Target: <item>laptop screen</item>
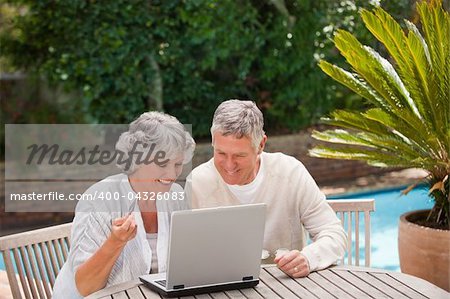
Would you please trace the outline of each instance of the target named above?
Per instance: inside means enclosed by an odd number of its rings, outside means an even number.
[[[221,284],[253,279],[258,279],[259,275],[264,232],[266,204],[251,204],[246,205],[212,208],[174,212],[172,216],[167,267],[167,289],[185,288],[199,286]]]

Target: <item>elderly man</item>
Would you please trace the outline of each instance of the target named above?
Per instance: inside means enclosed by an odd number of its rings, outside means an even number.
[[[257,203],[266,203],[267,209],[265,233],[263,247],[280,269],[290,276],[295,277],[307,276],[310,272],[328,267],[333,264],[344,255],[346,245],[346,236],[338,218],[326,202],[325,197],[302,163],[295,158],[279,153],[267,153],[263,151],[267,138],[263,130],[263,115],[253,101],[228,100],[220,104],[215,112],[211,129],[214,158],[195,168],[190,177],[192,206],[197,208]],[[306,246],[303,228],[310,234],[313,242]]]

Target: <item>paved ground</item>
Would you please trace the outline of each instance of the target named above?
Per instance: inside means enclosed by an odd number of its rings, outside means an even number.
[[[403,186],[408,186],[422,181],[422,179],[426,177],[427,173],[420,169],[406,169],[402,170],[394,171],[381,174],[372,175],[356,178],[352,180],[338,182],[320,186],[321,190],[327,195],[345,194],[346,193],[361,192]]]

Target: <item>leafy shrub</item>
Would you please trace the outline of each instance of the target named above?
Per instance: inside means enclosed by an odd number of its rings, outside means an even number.
[[[336,107],[342,108],[356,105],[347,91],[327,78],[316,66],[315,56],[326,55],[337,61],[342,60],[333,49],[324,30],[332,24],[332,29],[345,28],[362,35],[367,34],[352,22],[360,7],[371,6],[367,1],[331,1],[327,0],[291,1],[273,0],[262,1],[172,0],[158,1],[138,0],[96,1],[74,0],[9,0],[7,6],[16,8],[16,14],[3,27],[0,42],[1,53],[11,66],[29,72],[36,72],[52,84],[59,85],[79,96],[76,100],[91,118],[84,121],[110,123],[126,123],[147,109],[165,110],[176,116],[184,123],[192,123],[195,136],[208,136],[210,123],[214,109],[223,100],[231,98],[251,98],[265,111],[268,132],[293,131],[315,122],[320,116]],[[403,0],[398,10],[404,9],[411,1]]]

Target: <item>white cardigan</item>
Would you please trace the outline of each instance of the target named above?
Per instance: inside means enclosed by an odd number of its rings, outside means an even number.
[[[91,186],[84,194],[96,195],[97,199],[92,201],[88,200],[79,201],[77,205],[71,233],[71,246],[68,259],[62,268],[56,280],[53,291],[53,298],[82,298],[75,285],[75,274],[78,267],[94,254],[110,235],[112,220],[127,215],[131,203],[130,199],[134,193],[125,174],[118,174],[107,178]],[[113,267],[106,286],[112,285],[131,280],[150,272],[152,255],[151,249],[147,240],[142,218],[137,204],[134,213],[137,226],[137,236],[128,242]],[[168,201],[162,200],[157,202],[158,218],[158,231],[157,246],[158,268],[159,272],[165,272],[168,245],[170,218],[170,211],[187,209],[187,201]],[[170,192],[183,192],[182,187],[173,183]],[[105,198],[107,196],[115,197],[119,200],[100,200],[101,197]]]
[[[346,235],[339,220],[332,209],[326,202],[324,194],[320,191],[314,180],[301,162],[294,158],[280,153],[263,153],[262,162],[264,166],[264,175],[263,182],[252,203],[266,203],[267,209],[264,243],[264,248],[273,254],[278,248],[298,249],[308,260],[311,271],[323,269],[337,262],[344,255],[346,247]],[[240,205],[239,200],[232,194],[216,169],[212,158],[211,160],[195,168],[188,179],[186,190],[194,208],[214,207],[224,205]],[[309,233],[314,242],[306,246],[303,228]]]

